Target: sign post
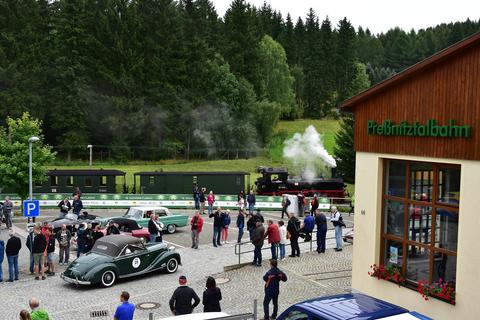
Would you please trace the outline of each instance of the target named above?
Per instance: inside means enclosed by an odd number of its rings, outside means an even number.
[[[24,216],[28,218],[34,217],[38,217],[40,213],[40,204],[39,200],[26,200],[28,201],[24,201]]]

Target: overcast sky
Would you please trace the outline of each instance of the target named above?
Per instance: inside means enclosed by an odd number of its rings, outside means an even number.
[[[476,20],[480,19],[480,0],[363,0],[268,0],[272,8],[280,11],[285,18],[289,12],[295,22],[300,15],[303,19],[310,8],[313,8],[322,21],[327,15],[335,26],[340,19],[346,16],[356,28],[360,25],[364,28],[368,27],[374,33],[384,32],[396,26],[408,31],[413,28],[416,30],[443,23],[462,21],[467,19]],[[224,15],[232,0],[212,0],[220,16]],[[246,0],[257,7],[262,6],[264,0]]]

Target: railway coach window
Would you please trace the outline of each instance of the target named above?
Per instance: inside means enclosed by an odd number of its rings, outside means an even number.
[[[92,179],[91,177],[85,177],[85,187],[91,187],[93,186]]]
[[[456,276],[457,236],[458,229],[460,189],[460,166],[441,164],[392,160],[384,160],[384,179],[381,248],[380,256],[383,264],[397,268],[406,276],[407,283],[413,286],[417,285],[419,281],[438,282],[440,278],[455,287]]]
[[[73,176],[67,176],[66,181],[66,186],[73,186]]]

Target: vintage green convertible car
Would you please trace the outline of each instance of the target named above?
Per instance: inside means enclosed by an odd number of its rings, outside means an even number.
[[[141,239],[126,235],[110,235],[98,239],[90,252],[72,262],[61,276],[66,282],[81,285],[101,284],[104,287],[110,287],[115,283],[117,279],[135,276],[156,271],[164,271],[170,273],[175,272],[181,263],[180,254],[169,248],[164,243],[152,244],[145,244]]]
[[[123,217],[137,220],[139,225],[148,228],[148,224],[151,214],[156,214],[159,216],[159,220],[164,224],[163,230],[169,233],[174,233],[177,227],[183,227],[187,225],[188,219],[188,215],[184,215],[174,214],[170,213],[169,209],[165,207],[155,207],[130,207],[124,215]]]

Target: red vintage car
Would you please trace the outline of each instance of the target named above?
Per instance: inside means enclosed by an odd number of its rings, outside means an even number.
[[[107,225],[102,226],[101,232],[106,236],[108,224],[110,221],[116,224],[121,234],[128,235],[139,238],[143,238],[147,243],[150,239],[150,235],[147,228],[143,228],[142,226],[138,225],[137,221],[133,219],[123,218],[112,218],[105,224]]]

